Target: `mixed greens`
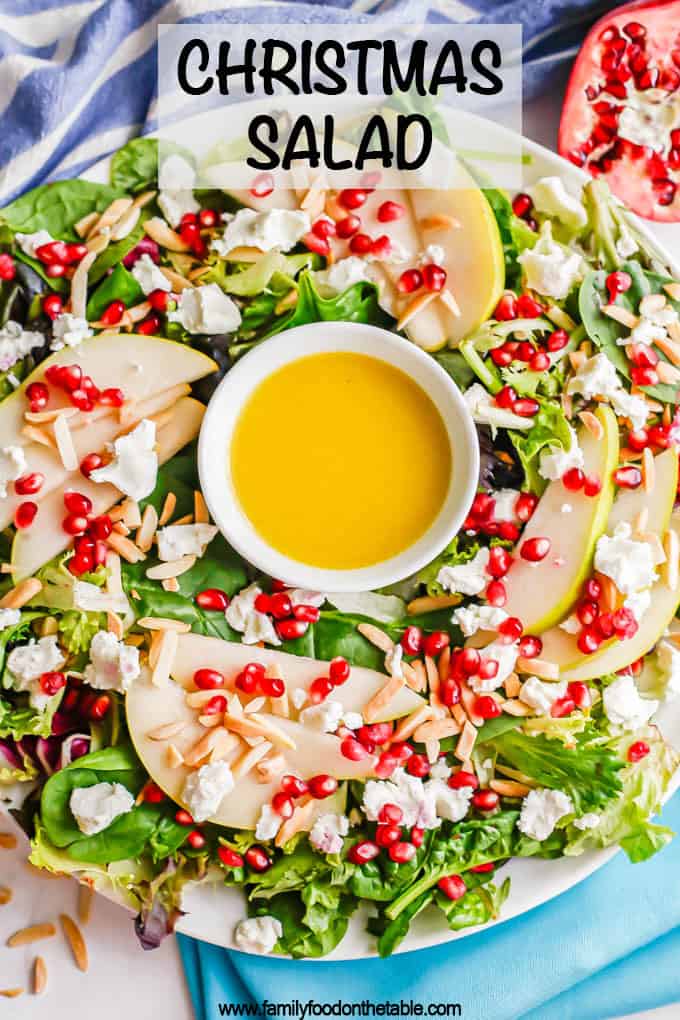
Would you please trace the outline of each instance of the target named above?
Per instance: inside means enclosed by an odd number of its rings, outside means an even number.
[[[187,156],[183,188],[158,193],[156,143],[138,138],[113,156],[109,186],[74,180],[38,187],[0,211],[0,426],[9,433],[0,450],[0,669],[0,797],[32,839],[31,864],[77,877],[135,909],[141,945],[151,949],[175,926],[188,883],[226,884],[243,890],[250,919],[237,925],[237,946],[316,958],[337,947],[359,905],[370,906],[368,928],[382,956],[398,948],[419,913],[432,909],[452,932],[496,920],[511,886],[503,867],[515,857],[559,858],[619,844],[633,862],[647,859],[668,843],[673,833],[654,821],[680,760],[652,721],[660,702],[680,692],[680,650],[674,618],[680,600],[677,503],[680,359],[680,285],[597,179],[577,197],[552,177],[514,199],[493,188],[469,189],[497,272],[489,275],[486,314],[456,343],[423,343],[461,388],[477,426],[481,452],[480,488],[462,531],[431,565],[388,591],[340,597],[296,589],[253,572],[209,522],[200,492],[194,443],[203,410],[220,378],[252,345],[299,324],[332,320],[378,324],[419,343],[468,310],[444,243],[409,252],[391,230],[397,221],[414,236],[425,229],[405,196],[321,194],[318,210],[254,189],[247,206],[222,192],[186,187]],[[328,756],[298,775],[286,760],[285,725],[327,741]],[[171,733],[161,707],[180,681],[183,641],[202,637],[178,697],[190,716]],[[230,825],[228,807],[247,778],[247,798],[265,797],[252,825]],[[130,704],[143,687],[160,711],[141,733]],[[210,807],[196,811],[204,767],[225,783]],[[382,225],[380,238],[338,227],[358,212]],[[219,730],[225,739],[191,755],[181,727],[206,739]],[[260,733],[235,725],[254,699]],[[449,242],[455,227],[428,216],[436,240]],[[292,656],[314,660],[296,688]],[[360,667],[373,690],[360,697],[353,678]],[[333,776],[330,759],[358,766]],[[235,667],[214,676],[214,657]],[[194,801],[178,780],[194,777]],[[148,356],[147,376],[129,368]],[[165,747],[162,767],[148,748]],[[389,710],[398,691],[405,708]]]

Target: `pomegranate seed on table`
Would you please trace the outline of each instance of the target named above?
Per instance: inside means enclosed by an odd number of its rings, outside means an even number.
[[[562,329],[557,329],[547,338],[547,348],[549,352],[553,353],[563,349],[569,342],[569,336],[566,331]]]
[[[388,855],[393,862],[400,864],[407,863],[413,859],[416,854],[416,847],[411,843],[399,841],[391,844],[388,849]]]
[[[515,295],[510,293],[506,293],[501,297],[496,306],[493,313],[493,318],[499,321],[510,321],[518,318],[517,303],[517,299]]]
[[[0,280],[7,281],[11,281],[16,276],[16,265],[11,255],[7,253],[0,253]]]
[[[489,695],[483,695],[476,698],[474,704],[474,713],[484,720],[495,718],[502,714],[502,710],[499,704]]]
[[[398,825],[401,823],[403,816],[403,811],[398,805],[391,803],[386,803],[380,810],[378,816],[378,820],[380,823]]]
[[[313,706],[322,703],[331,693],[333,689],[333,685],[330,679],[326,677],[318,677],[310,683],[309,692],[309,700]]]
[[[551,706],[550,713],[551,717],[556,718],[561,718],[572,714],[576,707],[575,703],[569,695],[565,695],[555,700]]]
[[[404,271],[399,277],[397,281],[397,288],[400,293],[405,294],[412,293],[421,288],[423,284],[423,278],[420,269],[412,268]]]
[[[447,632],[441,631],[435,631],[425,636],[423,643],[423,648],[424,654],[433,658],[440,654],[450,643],[450,638]]]
[[[338,787],[338,780],[331,776],[326,774],[319,774],[308,779],[308,786],[309,792],[314,799],[324,799],[335,793]]]
[[[375,836],[375,840],[378,845],[386,849],[401,839],[401,828],[397,825],[387,824],[377,825]]]
[[[431,767],[426,755],[416,753],[409,758],[406,764],[406,771],[411,775],[417,778],[423,778],[429,774]]]
[[[230,600],[226,593],[220,589],[212,588],[214,589],[206,589],[198,593],[195,597],[196,604],[202,609],[212,611],[224,611],[228,608]]]
[[[337,656],[329,662],[329,677],[330,681],[333,686],[340,686],[349,678],[350,672],[350,666],[347,660],[341,656]]]
[[[536,537],[525,540],[520,547],[520,556],[528,562],[540,562],[547,556],[550,551],[552,544],[550,539],[546,537]]]
[[[476,791],[479,785],[477,777],[472,773],[462,769],[448,777],[447,783],[451,789],[457,789],[469,787]]]
[[[298,777],[286,773],[282,778],[280,784],[281,791],[294,798],[298,798],[308,792],[308,786],[306,782]]]
[[[369,840],[365,840],[355,844],[348,850],[348,858],[353,864],[361,865],[367,863],[372,860],[380,854],[380,847],[375,843]]]
[[[368,196],[368,191],[358,188],[348,188],[342,190],[337,197],[339,204],[345,208],[351,210],[358,208],[364,204]]]
[[[499,795],[494,791],[487,789],[480,789],[473,794],[472,803],[474,807],[481,811],[493,811],[498,807],[500,800]]]
[[[649,745],[644,741],[640,740],[635,742],[629,746],[627,753],[627,760],[631,763],[637,763],[646,757],[650,751]]]
[[[538,300],[527,294],[521,294],[517,300],[517,307],[518,317],[523,318],[539,318],[545,310]]]
[[[292,798],[284,792],[280,791],[273,796],[272,801],[272,808],[282,819],[289,819],[292,815],[294,810],[294,806]]]
[[[437,886],[450,901],[455,901],[463,897],[467,891],[467,887],[463,879],[458,875],[450,875],[442,878],[438,881]]]
[[[225,678],[222,673],[214,669],[208,668],[201,668],[194,673],[193,678],[193,682],[196,687],[201,690],[209,690],[221,688],[225,686]]]
[[[269,869],[272,862],[265,850],[261,846],[255,845],[248,848],[244,855],[245,862],[253,871],[261,873]]]
[[[587,683],[579,681],[573,681],[567,685],[567,693],[577,707],[581,709],[589,708],[592,703],[592,697],[590,689]]]
[[[631,465],[626,466],[616,469],[613,475],[614,480],[617,486],[628,489],[636,489],[642,484],[642,475],[641,471],[638,467]]]
[[[219,846],[217,851],[218,857],[222,864],[229,868],[238,868],[243,867],[244,859],[240,854],[228,847],[224,846]]]
[[[505,586],[501,580],[492,580],[487,586],[485,593],[486,600],[491,605],[497,608],[501,608],[507,603],[507,592]]]
[[[308,623],[304,621],[292,619],[280,620],[276,622],[276,630],[279,637],[283,640],[293,640],[302,637],[307,631],[309,627]]]
[[[42,692],[51,697],[57,693],[66,686],[66,678],[63,673],[55,671],[49,671],[41,675],[39,681]]]
[[[431,292],[439,292],[444,288],[447,278],[447,272],[443,267],[433,263],[428,263],[422,266],[422,278],[425,289]]]

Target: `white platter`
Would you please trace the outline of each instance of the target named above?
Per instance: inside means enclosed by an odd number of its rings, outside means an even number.
[[[554,860],[516,859],[503,868],[500,875],[511,877],[511,893],[502,910],[501,918],[491,924],[503,923],[554,898],[579,883],[609,861],[618,851],[613,848],[604,851],[590,852],[579,857]],[[196,887],[186,891],[183,905],[187,913],[178,924],[178,931],[226,948],[234,948],[233,937],[234,926],[244,915],[244,901],[240,892],[217,885]],[[523,152],[532,159],[524,168],[524,183],[527,188],[544,175],[559,175],[576,189],[589,178],[572,164],[532,141],[524,139],[522,143]],[[470,928],[454,934],[443,926],[440,913],[426,911],[414,920],[408,935],[396,952],[407,952],[432,947],[477,933],[480,928]],[[371,958],[376,955],[374,940],[365,930],[366,913],[360,910],[353,917],[344,940],[324,961]],[[680,224],[652,225],[639,223],[641,230],[656,242],[660,241],[675,272],[680,276]],[[491,139],[498,133],[499,143],[507,142],[510,131],[465,113],[467,131],[480,132],[488,147],[492,148]],[[680,704],[663,710],[657,720],[664,734],[676,747],[680,747]],[[82,176],[91,181],[108,182],[109,162],[106,158],[92,167]],[[668,792],[668,798],[680,785],[680,772]],[[311,104],[307,98],[306,105],[308,112]],[[465,132],[462,137],[476,136]]]

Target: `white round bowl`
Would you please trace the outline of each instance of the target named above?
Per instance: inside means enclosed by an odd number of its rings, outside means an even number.
[[[356,592],[380,588],[409,576],[435,558],[458,532],[476,493],[479,464],[479,451],[475,427],[458,387],[433,358],[405,339],[375,326],[344,322],[322,322],[290,329],[258,345],[229,371],[216,390],[208,406],[201,428],[198,451],[198,466],[202,490],[212,517],[227,540],[246,560],[264,572],[294,585],[319,591]],[[230,446],[236,424],[246,402],[260,383],[279,368],[304,356],[332,352],[351,352],[373,356],[400,369],[420,385],[438,409],[446,429],[452,453],[452,475],[445,501],[435,521],[416,543],[392,558],[361,569],[326,570],[294,560],[277,551],[258,533],[240,507],[231,476]],[[253,465],[253,470],[267,471],[267,464]]]

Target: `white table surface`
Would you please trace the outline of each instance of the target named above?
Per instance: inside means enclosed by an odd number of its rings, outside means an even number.
[[[29,974],[32,961],[39,952],[45,959],[48,969],[48,992],[40,999],[27,994],[14,1000],[0,1000],[0,1019],[6,1016],[16,1020],[72,1020],[76,1016],[108,1020],[193,1020],[193,1013],[183,978],[175,939],[166,939],[161,948],[153,952],[142,952],[133,933],[131,917],[124,911],[98,896],[94,902],[91,919],[85,931],[90,957],[90,971],[84,975],[76,969],[60,934],[54,939],[23,949],[6,949],[4,943],[9,934],[25,925],[54,918],[63,911],[76,916],[77,888],[73,880],[44,878],[25,863],[27,843],[22,840],[16,851],[0,851],[0,884],[12,886],[14,893],[13,902],[0,908],[0,988],[20,986],[30,988]],[[525,107],[524,134],[555,150],[563,84],[549,95]],[[625,1020],[679,1020],[680,1003],[660,1010],[638,1014]]]

